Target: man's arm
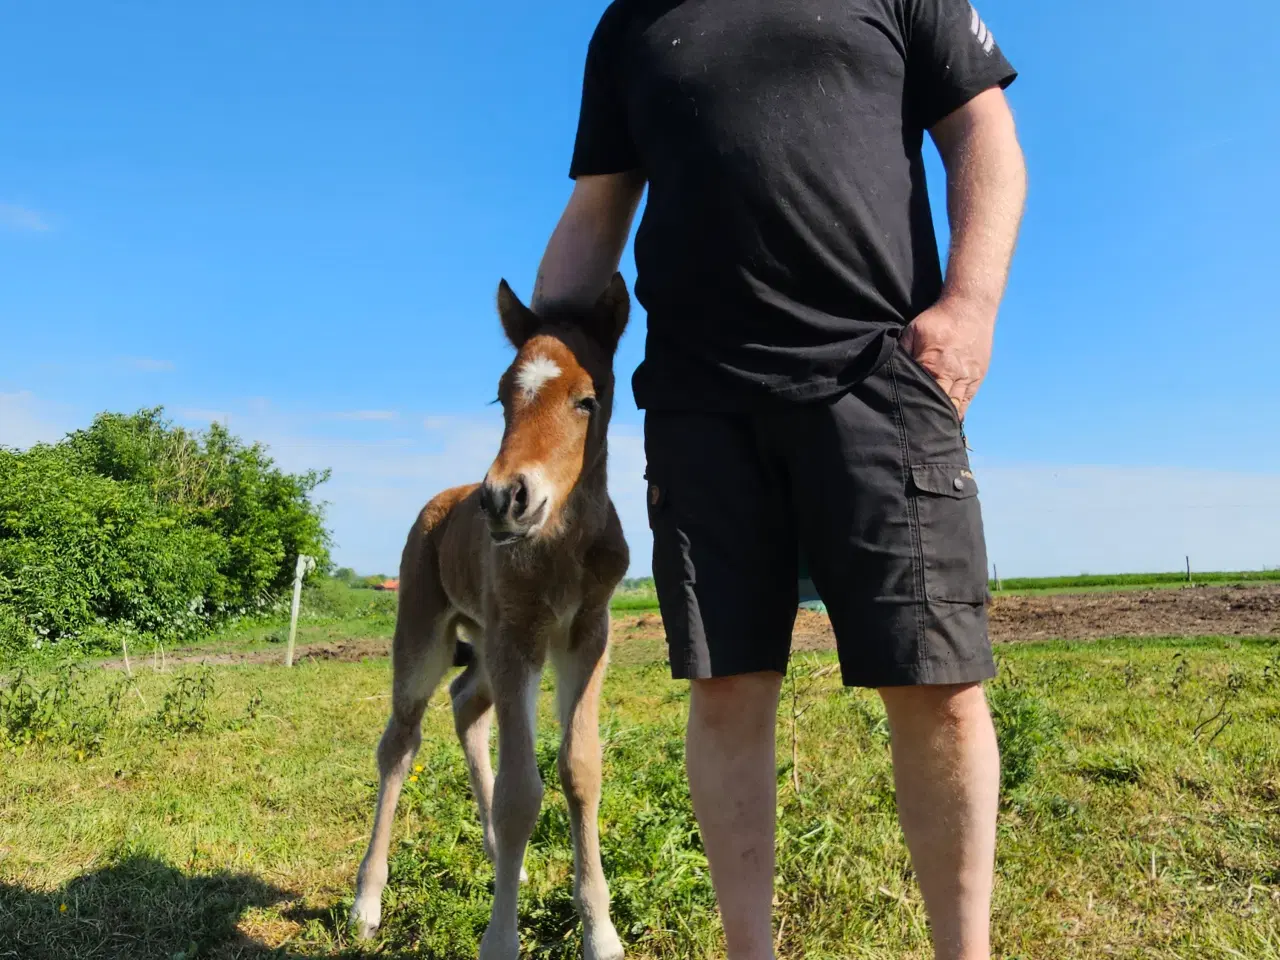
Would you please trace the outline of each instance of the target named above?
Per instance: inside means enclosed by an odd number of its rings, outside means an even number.
[[[1002,91],[994,88],[981,93],[934,125],[930,131],[941,155],[947,175],[948,213],[951,230],[950,252],[943,292],[937,304],[916,317],[903,334],[903,345],[935,376],[963,417],[989,367],[996,317],[1007,279],[1026,196],[1026,171],[1010,108]]]
[[[644,188],[644,179],[638,172],[579,177],[564,212],[550,239],[540,265],[532,299],[532,308],[536,314],[558,308],[589,309],[605,289],[617,268]]]

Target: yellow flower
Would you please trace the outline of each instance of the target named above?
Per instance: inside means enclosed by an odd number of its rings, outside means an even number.
[[[68,909],[68,905],[65,903],[61,903],[59,907],[59,913],[66,913]]]
[[[422,765],[415,765],[414,770],[415,773],[421,773],[424,769]]]
[[[408,779],[409,779],[409,782],[417,782],[419,778],[415,775],[411,775]]]

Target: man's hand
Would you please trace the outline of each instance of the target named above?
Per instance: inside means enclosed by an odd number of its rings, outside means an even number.
[[[944,299],[919,315],[905,328],[901,336],[902,345],[936,380],[955,405],[959,417],[963,419],[969,405],[986,375],[990,363],[996,313],[978,306]]]
[[[963,418],[989,367],[997,311],[1002,298],[1021,217],[1026,190],[1026,172],[1010,109],[1001,90],[993,89],[983,92],[936,124],[930,131],[946,167],[951,243],[946,279],[940,300],[908,324],[902,336],[904,346],[937,380]]]

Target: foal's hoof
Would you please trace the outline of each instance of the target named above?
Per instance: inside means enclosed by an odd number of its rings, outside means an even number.
[[[584,960],[622,960],[624,953],[623,947],[615,930],[611,924],[602,924],[594,931],[585,933],[584,939]]]
[[[358,899],[353,906],[349,920],[349,926],[353,937],[357,940],[367,940],[372,938],[380,925],[380,903],[363,903]]]
[[[519,936],[515,932],[504,934],[493,932],[491,926],[485,933],[482,939],[479,952],[479,960],[519,960]]]

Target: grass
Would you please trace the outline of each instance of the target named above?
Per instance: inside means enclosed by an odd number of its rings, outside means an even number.
[[[1186,586],[1188,582],[1185,571],[1180,572],[1092,575],[1087,574],[1065,577],[1027,578],[1009,578],[1001,580],[1001,593],[1071,593],[1134,589],[1175,588]],[[1191,584],[1203,586],[1234,586],[1280,582],[1280,568],[1258,571],[1216,572],[1192,572]],[[991,581],[991,589],[995,590],[995,582]]]
[[[385,718],[388,665],[377,662],[311,662],[155,673],[147,662],[131,681],[107,670],[71,679],[52,673],[30,675],[19,701],[68,705],[10,712],[0,788],[0,957],[44,958],[473,957],[488,911],[491,880],[445,698],[439,694],[428,710],[418,776],[400,803],[381,941],[363,953],[348,942],[343,925],[356,866],[366,841],[375,787],[373,748]],[[1021,645],[1002,649],[1001,678],[990,690],[1006,759],[995,911],[996,955],[1004,960],[1101,957],[1280,958],[1280,643],[1207,638],[1199,641]],[[801,710],[793,771],[790,696],[780,710],[778,948],[783,958],[928,958],[925,917],[896,821],[885,719],[873,694],[840,690],[830,654],[797,656],[792,669]],[[708,875],[681,768],[686,687],[668,680],[660,641],[630,640],[618,644],[606,687],[603,728],[605,746],[604,855],[616,922],[634,959],[711,956],[721,949]],[[527,956],[553,958],[581,955],[569,894],[571,854],[565,809],[554,775],[556,742],[549,676],[539,706],[538,760],[549,790],[527,859],[531,880],[521,898],[522,935]],[[118,710],[86,745],[58,723],[114,696]],[[20,733],[38,721],[46,733],[38,740]]]

